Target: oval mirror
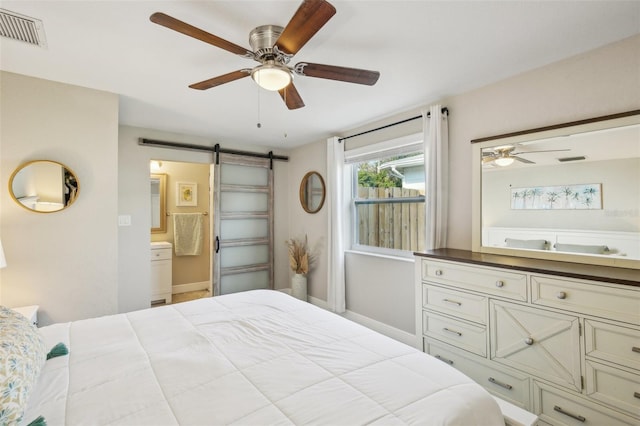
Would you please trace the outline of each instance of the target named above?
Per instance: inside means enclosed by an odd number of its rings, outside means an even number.
[[[20,166],[14,171],[9,180],[9,191],[13,199],[21,206],[31,211],[42,213],[49,213],[63,210],[75,202],[79,193],[79,182],[75,173],[66,166],[58,162],[49,160],[34,160]]]
[[[166,233],[166,174],[150,174],[150,191],[151,213],[151,233]]]
[[[323,206],[325,198],[325,184],[323,179],[319,173],[314,171],[310,171],[304,176],[301,182],[299,194],[301,204],[304,210],[309,213],[317,213]]]

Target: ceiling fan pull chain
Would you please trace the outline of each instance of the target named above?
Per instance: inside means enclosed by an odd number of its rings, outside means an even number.
[[[261,91],[259,86],[258,89],[258,111],[258,117],[257,128],[261,128]]]

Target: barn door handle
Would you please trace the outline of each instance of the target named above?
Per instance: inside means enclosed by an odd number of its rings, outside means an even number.
[[[216,236],[215,243],[215,253],[218,253],[220,248],[220,241],[218,236]]]

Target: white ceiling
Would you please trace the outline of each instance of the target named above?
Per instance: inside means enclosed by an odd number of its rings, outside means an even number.
[[[307,107],[289,111],[277,93],[260,90],[249,77],[204,91],[189,89],[189,84],[258,64],[150,22],[149,16],[158,10],[248,49],[248,33],[256,26],[270,24],[285,26],[298,7],[301,1],[0,1],[1,8],[42,20],[48,45],[45,49],[0,37],[0,66],[3,70],[120,94],[120,123],[201,136],[230,148],[237,144],[286,148],[317,141],[384,117],[495,82],[505,78],[640,33],[640,1],[331,1],[338,13],[296,54],[291,63],[306,61],[381,71],[379,82],[372,87],[307,77],[296,77],[295,84]]]

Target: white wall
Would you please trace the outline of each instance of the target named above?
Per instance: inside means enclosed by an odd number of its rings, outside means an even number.
[[[212,146],[216,143],[202,138],[181,134],[175,134],[149,129],[121,126],[119,136],[118,215],[131,215],[132,226],[118,228],[118,266],[118,311],[123,312],[149,307],[149,294],[150,266],[149,262],[150,222],[150,208],[149,163],[150,159],[210,164],[213,160],[213,153],[195,151],[143,146],[138,145],[139,138],[143,138],[174,142]],[[280,161],[274,161],[274,206],[275,284],[276,288],[288,287],[286,247],[283,242],[288,238],[288,214],[287,183],[289,163]],[[222,148],[231,148],[259,152],[267,152],[266,148],[253,146],[227,147],[221,142]],[[286,151],[273,154],[287,155]]]
[[[40,304],[39,321],[43,324],[115,313],[117,309],[117,228],[117,165],[118,97],[114,94],[3,72],[0,76],[0,120],[2,124],[0,132],[0,232],[8,266],[0,271],[0,303],[8,306]],[[72,206],[60,212],[46,214],[30,212],[15,203],[9,195],[7,183],[13,170],[21,164],[34,159],[47,159],[63,163],[76,173],[80,186],[79,198]]]
[[[440,103],[449,109],[450,163],[449,187],[450,192],[448,247],[470,250],[472,239],[471,195],[472,186],[470,141],[474,139],[632,110],[640,108],[640,36],[636,36],[499,82],[464,94],[425,101],[425,105]],[[389,262],[373,262],[364,255],[349,254],[347,266],[347,308],[381,322],[390,322],[387,312],[394,312],[397,318],[392,319],[397,327],[406,332],[413,332],[414,301],[412,297],[395,298],[394,293],[407,294],[413,289],[413,266],[402,261],[395,265],[397,279],[388,279]],[[420,119],[347,141],[347,150],[382,140],[390,139],[420,131]],[[338,136],[353,134],[419,115],[421,107],[369,123]],[[299,182],[291,182],[290,194]],[[309,152],[316,152],[313,143]],[[470,63],[469,72],[474,72]]]

